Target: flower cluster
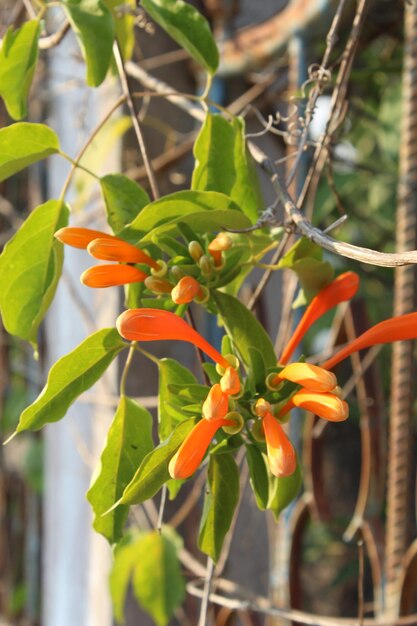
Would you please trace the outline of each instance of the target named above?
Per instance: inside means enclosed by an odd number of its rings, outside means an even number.
[[[288,420],[288,413],[295,407],[307,410],[328,421],[338,422],[348,418],[349,409],[331,369],[354,352],[374,345],[417,337],[417,312],[384,321],[365,332],[319,366],[304,362],[287,363],[309,328],[323,314],[341,302],[351,300],[360,285],[357,275],[349,271],[336,279],[312,300],[278,362],[276,371],[268,375],[265,385],[266,397],[252,397],[239,378],[239,364],[235,356],[223,356],[182,318],[170,312],[157,309],[131,309],[123,313],[117,320],[117,328],[124,338],[132,341],[177,340],[187,341],[197,346],[217,363],[217,368],[221,377],[218,383],[212,385],[202,406],[202,418],[194,427],[171,459],[169,465],[169,473],[174,478],[188,478],[198,469],[212,441],[221,428],[228,435],[240,432],[251,440],[265,441],[268,464],[271,474],[278,477],[286,477],[294,473],[297,463],[295,450],[284,429],[282,424]],[[293,383],[284,393],[284,398],[276,402],[276,398],[288,382]]]
[[[80,277],[81,282],[88,287],[99,288],[142,282],[151,293],[158,296],[169,295],[174,304],[187,304],[193,301],[203,303],[208,300],[209,292],[203,281],[209,281],[215,273],[221,271],[224,266],[224,252],[232,246],[231,238],[225,233],[220,233],[208,244],[206,253],[198,241],[191,241],[188,246],[189,257],[194,262],[194,266],[173,264],[169,269],[164,261],[156,260],[136,246],[116,236],[92,229],[73,227],[65,227],[55,233],[55,237],[63,243],[78,248],[85,249],[97,260],[114,262],[110,264],[103,264],[87,269]],[[187,270],[198,272],[197,278],[187,274]]]

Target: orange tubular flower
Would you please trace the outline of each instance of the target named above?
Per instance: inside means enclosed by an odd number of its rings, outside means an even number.
[[[326,392],[333,390],[337,385],[337,380],[334,374],[321,367],[306,363],[297,362],[286,366],[277,376],[273,381],[274,382],[285,379],[298,384],[313,391]]]
[[[92,288],[102,288],[121,285],[138,282],[143,282],[148,275],[135,267],[128,265],[100,265],[95,267],[90,268],[83,272],[80,278],[81,283]]]
[[[206,399],[203,404],[202,409],[203,417],[207,420],[212,420],[220,417],[224,417],[228,411],[228,395],[222,391],[220,384],[214,384],[211,388]]]
[[[294,473],[297,464],[295,451],[293,446],[284,431],[282,427],[270,411],[266,411],[262,419],[267,449],[268,462],[271,472],[274,476],[281,477],[289,476]]]
[[[190,477],[198,468],[201,463],[208,448],[214,436],[219,429],[224,426],[231,426],[234,424],[233,420],[226,419],[223,417],[218,417],[214,419],[203,419],[195,425],[169,463],[168,470],[171,477],[175,479],[185,479]]]
[[[417,312],[391,318],[377,324],[352,341],[344,348],[338,352],[332,357],[321,364],[322,368],[329,370],[353,353],[366,348],[376,345],[389,343],[397,341],[417,339]]]
[[[337,395],[330,393],[325,393],[313,392],[308,389],[301,389],[290,399],[293,406],[299,407],[311,412],[320,417],[329,421],[337,422],[346,420],[349,414],[349,409],[348,404]]]
[[[301,341],[307,331],[317,319],[318,319],[341,302],[350,300],[357,292],[359,285],[359,278],[357,274],[353,272],[347,272],[337,277],[332,283],[320,291],[313,299],[307,308],[289,342],[283,352],[279,361],[283,365],[287,364],[294,351]]]
[[[70,246],[82,249],[86,249],[89,243],[98,238],[104,239],[114,239],[114,236],[100,231],[85,228],[75,227],[63,227],[55,233],[55,236],[60,242]]]
[[[192,343],[196,345],[219,365],[226,369],[230,366],[229,362],[195,330],[185,322],[185,320],[173,313],[161,309],[145,308],[139,309],[131,309],[126,311],[119,316],[116,322],[117,329],[121,336],[128,340],[135,341],[176,340],[180,340]]]
[[[222,252],[231,248],[232,244],[232,240],[230,236],[226,233],[219,233],[215,238],[208,246],[208,251],[212,257],[214,261],[214,265],[217,267],[221,266],[222,262]]]
[[[159,269],[159,264],[137,247],[116,237],[108,238],[99,237],[91,241],[87,247],[87,251],[94,257],[101,260],[114,261],[126,263],[138,263],[145,264],[154,269]]]
[[[195,297],[204,299],[204,294],[202,290],[201,286],[198,281],[194,278],[190,276],[183,276],[179,281],[176,286],[172,289],[171,293],[171,297],[174,303],[179,304],[183,304],[191,302]]]
[[[220,386],[223,393],[230,395],[235,395],[239,393],[241,388],[239,376],[236,370],[232,367],[228,367],[225,372],[220,381]]]

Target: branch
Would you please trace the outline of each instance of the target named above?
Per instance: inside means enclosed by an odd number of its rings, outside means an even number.
[[[279,180],[273,164],[267,155],[255,144],[249,141],[248,146],[254,159],[266,173],[270,175],[271,180],[287,214],[287,224],[296,226],[299,232],[313,241],[321,247],[335,254],[356,260],[367,264],[385,267],[393,267],[410,264],[417,263],[417,251],[412,251],[401,253],[383,253],[370,249],[338,241],[327,235],[310,223],[296,206],[286,189],[283,188]],[[169,92],[174,95],[167,96],[168,100],[182,109],[194,118],[202,121],[206,115],[200,108],[190,103],[187,99],[165,82],[160,81],[129,61],[126,65],[126,72],[138,80],[149,89],[153,89],[159,93]],[[277,210],[273,209],[272,214],[262,215],[259,221],[264,224],[276,225],[280,221],[277,216]]]

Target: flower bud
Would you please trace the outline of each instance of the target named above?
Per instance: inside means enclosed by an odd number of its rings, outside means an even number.
[[[203,296],[199,282],[194,278],[190,276],[184,276],[172,290],[171,293],[171,297],[174,303],[179,304],[185,304],[191,302],[195,297],[199,295]]]
[[[162,278],[158,278],[154,276],[148,276],[144,282],[146,287],[153,292],[158,295],[167,293],[171,293],[172,289],[172,284],[166,280]]]
[[[200,244],[196,241],[191,241],[188,246],[188,251],[192,259],[197,263],[199,262],[200,258],[204,255],[204,251]]]
[[[182,278],[186,275],[185,274],[182,268],[178,265],[175,265],[171,267],[170,272],[173,279],[177,282]]]
[[[198,264],[200,268],[202,275],[207,278],[211,276],[213,272],[213,264],[212,259],[208,256],[207,255],[203,255],[199,260]]]

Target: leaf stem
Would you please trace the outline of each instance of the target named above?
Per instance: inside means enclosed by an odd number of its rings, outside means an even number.
[[[136,346],[136,342],[132,342],[130,346],[129,351],[123,370],[120,382],[120,395],[123,396],[125,395],[125,392],[127,377],[133,358],[135,351]]]

